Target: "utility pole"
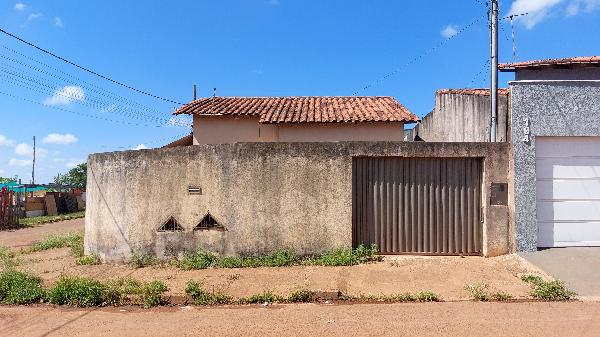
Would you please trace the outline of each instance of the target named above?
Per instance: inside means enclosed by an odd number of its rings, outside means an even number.
[[[33,136],[33,153],[32,170],[32,184],[35,184],[35,170],[36,152],[36,138],[37,137]]]
[[[194,84],[193,89],[193,100],[195,101],[197,98],[197,88],[196,84]]]
[[[491,91],[490,89],[491,113],[490,140],[492,142],[496,142],[497,135],[498,97],[498,0],[491,0],[490,15],[490,29],[491,49],[490,53],[491,71]]]

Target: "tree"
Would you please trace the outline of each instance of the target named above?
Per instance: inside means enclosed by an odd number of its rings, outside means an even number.
[[[87,163],[82,163],[68,171],[69,172],[61,177],[61,184],[76,188],[85,188],[87,180]]]
[[[0,177],[0,183],[4,184],[5,183],[17,182],[18,178],[16,175],[12,178],[10,178]]]

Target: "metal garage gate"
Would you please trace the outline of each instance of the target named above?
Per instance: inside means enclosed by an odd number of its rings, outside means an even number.
[[[412,158],[390,157],[353,158],[353,245],[376,243],[380,252],[386,254],[398,254],[407,253],[414,254],[479,255],[481,251],[481,164],[481,158]]]

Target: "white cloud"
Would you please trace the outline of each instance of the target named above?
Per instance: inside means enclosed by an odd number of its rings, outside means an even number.
[[[70,169],[74,168],[75,167],[80,164],[81,164],[85,162],[85,160],[79,159],[71,159],[65,163],[65,166]]]
[[[54,17],[53,22],[54,20],[54,24],[56,27],[63,28],[64,26],[64,25],[61,18],[57,16],[58,17]]]
[[[591,12],[595,10],[600,8],[600,0],[572,0],[567,7],[566,12],[567,16],[574,16],[582,12]]]
[[[148,149],[148,147],[144,144],[139,144],[139,145],[131,149],[133,150],[137,150]]]
[[[18,144],[15,148],[15,154],[16,154],[20,156],[33,156],[33,148],[31,145],[24,143],[20,143],[22,144]],[[47,156],[48,152],[45,148],[36,147],[36,157],[39,158],[44,158]]]
[[[516,20],[520,21],[524,24],[526,28],[531,29],[536,25],[547,17],[551,9],[565,0],[515,0],[512,4],[508,15],[515,15],[525,13],[529,15],[516,17]]]
[[[12,146],[14,145],[14,141],[1,134],[0,135],[0,146]]]
[[[27,22],[37,19],[43,16],[43,14],[41,13],[32,13],[28,16],[27,21]]]
[[[444,38],[450,38],[454,36],[458,33],[458,26],[454,25],[448,25],[441,30],[440,33]]]
[[[52,133],[43,138],[42,142],[48,144],[56,144],[65,145],[75,143],[79,140],[72,134],[64,134]]]
[[[11,158],[9,162],[9,165],[12,166],[28,166],[32,164],[32,160],[26,159],[21,159]]]
[[[56,157],[52,159],[53,162],[62,163],[60,162],[65,162],[66,160],[64,158]]]
[[[77,101],[85,101],[85,95],[84,91],[81,87],[77,86],[66,86],[60,89],[59,89],[54,92],[53,96],[46,98],[43,103],[47,105],[66,105],[72,102]]]
[[[21,3],[17,3],[14,5],[14,9],[18,11],[22,11],[26,9],[27,6],[25,4]]]

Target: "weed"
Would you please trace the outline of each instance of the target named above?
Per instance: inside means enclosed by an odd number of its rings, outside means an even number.
[[[349,248],[339,248],[307,260],[304,264],[312,265],[335,266],[348,266],[382,260],[377,254],[377,246],[374,244],[367,246],[362,244],[353,250]]]
[[[239,273],[235,273],[237,274],[228,275],[227,278],[228,280],[233,281],[239,280],[241,276]]]
[[[559,280],[547,281],[542,281],[535,282],[533,286],[533,289],[530,294],[532,297],[549,301],[563,301],[571,299],[576,294],[566,288],[563,282]]]
[[[142,285],[140,293],[140,299],[146,309],[150,307],[159,305],[163,303],[162,298],[163,293],[167,291],[167,286],[161,281],[151,281]]]
[[[242,258],[230,256],[225,256],[220,258],[216,261],[215,266],[221,268],[241,268],[244,266],[244,262]]]
[[[493,300],[502,302],[511,300],[513,298],[512,295],[511,295],[505,292],[499,291],[494,293],[493,293],[490,295]]]
[[[181,259],[173,263],[178,267],[184,270],[189,270],[206,269],[210,267],[215,263],[216,259],[215,255],[211,253],[201,250],[199,250],[194,253],[185,253]]]
[[[415,296],[416,300],[420,302],[436,302],[440,301],[439,296],[431,291],[421,291],[415,294]]]
[[[186,286],[185,292],[193,298],[196,304],[201,305],[212,305],[227,304],[232,302],[232,298],[220,292],[214,292],[216,291],[209,292],[202,289],[201,284],[195,281],[189,280]]]
[[[48,250],[51,249],[62,248],[67,247],[71,248],[71,251],[74,256],[79,257],[83,256],[83,237],[81,233],[75,232],[70,233],[51,235],[47,237],[41,241],[35,243],[30,247],[22,252],[26,253],[30,253]]]
[[[536,275],[534,275],[528,274],[530,275],[523,275],[521,276],[521,280],[527,283],[536,284],[543,282],[543,280],[540,276]]]
[[[312,292],[307,289],[302,288],[300,289],[294,290],[290,295],[285,298],[286,303],[287,302],[294,303],[305,302],[309,302]]]
[[[131,257],[130,262],[129,260],[129,265],[134,268],[142,268],[150,266],[155,265],[158,261],[155,255],[151,253],[142,253],[134,252]]]
[[[120,278],[114,280],[108,281],[106,285],[105,299],[105,303],[109,305],[122,305],[127,303],[130,295],[140,295],[142,288],[142,283],[132,278]]]
[[[488,301],[490,300],[490,296],[488,292],[489,287],[487,284],[483,283],[476,283],[465,286],[465,290],[466,290],[471,293],[472,296],[474,300],[479,301]]]
[[[13,267],[17,265],[17,260],[16,262],[14,258],[15,254],[8,247],[0,246],[0,267],[2,267],[6,269]]]
[[[264,293],[256,294],[252,295],[248,297],[238,299],[237,302],[238,304],[242,304],[265,303],[271,303],[284,300],[282,298],[274,294],[269,290],[266,290],[262,292]]]
[[[274,267],[289,266],[295,264],[297,259],[294,253],[290,250],[283,249],[279,249],[272,254],[266,256],[261,259],[262,260],[260,264],[263,266]]]
[[[61,276],[61,277],[54,287],[48,291],[48,298],[51,303],[59,305],[71,305],[83,307],[94,306],[99,306],[104,302],[106,286],[99,281],[90,278]]]
[[[42,299],[44,295],[44,290],[42,286],[42,282],[40,278],[27,273],[10,269],[0,273],[0,302],[8,304],[19,305],[35,303]]]
[[[93,253],[92,254],[79,257],[76,262],[77,262],[78,265],[95,265],[100,264],[100,260],[97,254]]]

